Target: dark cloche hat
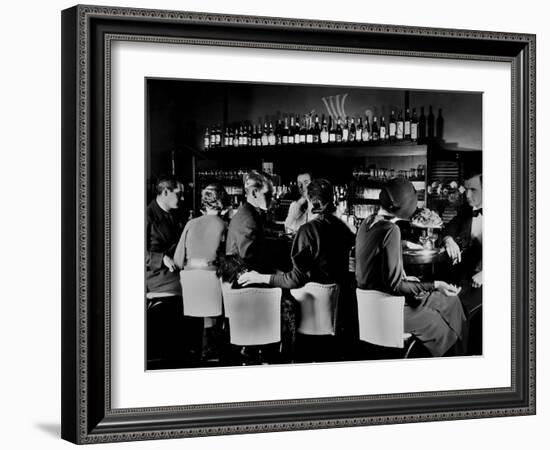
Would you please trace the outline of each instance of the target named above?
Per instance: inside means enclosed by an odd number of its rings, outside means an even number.
[[[396,216],[401,219],[409,219],[413,214],[417,207],[417,193],[412,183],[405,179],[401,178],[393,178],[386,183],[381,190],[379,197],[382,207]]]

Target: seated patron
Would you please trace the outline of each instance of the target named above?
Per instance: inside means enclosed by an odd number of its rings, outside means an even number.
[[[251,170],[245,177],[244,184],[246,200],[239,208],[231,220],[228,229],[225,254],[239,256],[249,269],[262,271],[269,269],[268,258],[265,251],[265,235],[264,226],[266,213],[271,203],[273,195],[273,184],[266,174]]]
[[[300,287],[310,281],[324,284],[343,283],[349,267],[349,252],[354,240],[353,235],[346,225],[335,216],[332,185],[326,180],[321,179],[312,181],[307,187],[307,198],[311,210],[317,217],[300,226],[293,241],[291,252],[292,268],[289,272],[273,274],[262,274],[255,271],[248,272],[240,276],[239,283],[246,285],[257,283],[264,283],[272,286],[291,289]]]
[[[482,301],[481,288],[483,283],[482,260],[482,228],[483,220],[482,197],[482,177],[481,170],[472,169],[467,173],[464,185],[467,204],[459,210],[457,214],[446,226],[443,240],[447,253],[453,262],[454,274],[457,283],[463,288],[460,295],[464,308],[467,313],[480,306]]]
[[[448,352],[461,336],[463,322],[465,317],[458,295],[459,289],[442,281],[422,282],[406,278],[403,269],[401,235],[400,228],[394,223],[399,219],[408,220],[415,211],[417,204],[417,195],[413,186],[409,181],[401,178],[394,178],[386,183],[380,193],[380,209],[377,215],[372,215],[365,220],[358,231],[356,239],[356,277],[358,288],[366,290],[376,290],[393,295],[405,297],[404,318],[404,331],[412,334],[422,343],[433,356],[441,356]]]

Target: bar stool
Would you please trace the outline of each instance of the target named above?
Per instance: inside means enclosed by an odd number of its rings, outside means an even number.
[[[190,346],[200,347],[201,354],[200,358],[203,362],[212,361],[216,361],[220,358],[219,351],[220,342],[215,342],[216,324],[215,318],[222,315],[222,295],[220,283],[215,271],[202,269],[185,269],[180,272],[180,280],[182,288],[183,302],[183,312],[184,316],[192,318],[202,318],[201,325],[194,323],[198,329],[193,331],[201,335],[196,337],[198,342],[200,336],[200,342]],[[192,336],[188,336],[190,340],[194,340]]]
[[[147,303],[146,308],[146,353],[147,369],[171,368],[179,366],[182,362],[183,352],[181,344],[183,337],[183,316],[182,299],[179,294],[164,292],[146,292]]]
[[[408,357],[416,341],[413,336],[409,333],[404,332],[404,297],[400,296],[393,296],[389,294],[375,290],[368,290],[356,289],[357,298],[359,325],[359,339],[365,342],[379,346],[392,348],[405,349],[403,356],[404,358]]]
[[[261,346],[265,346],[269,344],[280,343],[281,339],[281,300],[282,290],[278,288],[252,288],[232,289],[228,288],[223,291],[226,316],[229,318],[229,326],[230,344],[241,347],[240,356],[250,356],[257,349],[257,358],[251,358],[251,363],[264,363]],[[242,365],[246,365],[246,361],[240,361]]]
[[[308,282],[303,287],[291,290],[292,295],[298,303],[300,308],[300,318],[297,329],[295,358],[297,362],[316,362],[334,360],[336,353],[336,346],[334,340],[336,328],[336,314],[340,289],[337,284],[321,284],[313,282]]]

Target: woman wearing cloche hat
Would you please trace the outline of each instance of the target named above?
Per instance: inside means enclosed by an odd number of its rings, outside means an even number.
[[[402,178],[395,178],[388,181],[383,187],[380,194],[380,209],[378,213],[367,218],[360,227],[356,239],[356,278],[359,289],[379,291],[393,295],[405,297],[404,318],[404,331],[413,334],[433,356],[441,356],[448,352],[461,336],[462,326],[465,317],[458,295],[459,289],[442,281],[423,282],[404,276],[400,228],[394,223],[399,219],[408,220],[417,208],[417,195],[412,183]]]

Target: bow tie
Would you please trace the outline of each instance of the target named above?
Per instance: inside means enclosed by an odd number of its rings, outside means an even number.
[[[481,214],[482,216],[483,212],[482,214],[483,209],[482,208],[478,208],[480,209],[474,210],[472,212],[472,216],[475,217],[476,217]]]

